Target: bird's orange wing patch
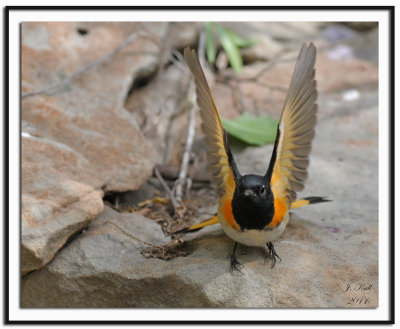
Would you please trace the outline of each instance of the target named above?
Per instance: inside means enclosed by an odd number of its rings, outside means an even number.
[[[267,227],[269,228],[273,228],[278,226],[284,218],[287,213],[288,209],[288,205],[287,198],[285,199],[275,198],[274,201],[274,216],[272,220],[268,225]]]
[[[235,230],[240,230],[239,226],[234,218],[232,210],[232,201],[233,195],[235,188],[235,181],[234,181],[232,173],[231,174],[230,170],[226,178],[226,187],[224,196],[221,199],[220,208],[220,212],[223,216],[225,220],[225,222]]]
[[[221,211],[227,224],[237,231],[239,230],[239,226],[235,220],[233,215],[232,208],[232,199],[227,198],[223,198],[221,202]]]

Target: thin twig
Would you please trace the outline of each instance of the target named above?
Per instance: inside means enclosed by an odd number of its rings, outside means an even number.
[[[29,92],[22,94],[21,98],[23,99],[32,96],[47,93],[55,89],[59,89],[65,87],[71,83],[81,75],[91,69],[107,61],[108,60],[139,37],[148,38],[154,42],[156,42],[152,39],[148,37],[147,32],[140,31],[140,32],[133,33],[129,36],[116,48],[107,54],[103,56],[88,64],[79,70],[69,77],[61,81],[47,86],[41,89],[35,91]]]
[[[185,194],[186,192],[186,198],[189,199],[190,195],[190,191],[193,184],[193,182],[194,176],[198,166],[199,160],[198,156],[194,156],[194,160],[192,168],[192,171],[190,175],[187,179],[187,184]]]
[[[172,204],[174,208],[174,212],[179,206],[179,205],[175,199],[174,195],[171,190],[166,183],[162,177],[157,167],[158,166],[155,166],[154,171],[155,174],[161,184],[167,193]]]
[[[187,182],[187,171],[191,152],[195,134],[195,121],[196,115],[195,94],[193,86],[193,79],[190,85],[188,93],[188,100],[192,105],[190,109],[189,116],[189,123],[187,137],[185,145],[184,152],[182,158],[181,169],[178,178],[175,183],[174,193],[176,200],[181,207],[176,209],[179,211],[175,214],[180,220],[186,211],[186,207],[184,205],[182,201],[183,193],[183,186],[186,181],[187,189],[191,187],[191,181]],[[201,61],[204,66],[205,58],[205,34],[200,32],[200,37],[198,50],[200,63]]]
[[[175,186],[175,198],[178,203],[182,204],[183,185],[187,177],[187,170],[190,158],[190,155],[193,143],[195,132],[195,119],[196,107],[193,105],[190,110],[189,117],[189,123],[188,132],[182,159],[181,169],[177,180]]]
[[[194,138],[195,134],[195,125],[196,109],[195,94],[192,81],[190,85],[189,92],[188,100],[192,105],[189,114],[189,123],[187,137],[186,141],[183,155],[182,159],[181,168],[177,181],[175,183],[175,197],[178,203],[182,205],[183,190],[183,186],[187,178],[187,170],[189,162]],[[200,32],[198,52],[199,56],[199,60],[202,65],[206,64],[205,63],[205,35],[204,31]],[[190,182],[186,185],[190,186],[192,184]]]

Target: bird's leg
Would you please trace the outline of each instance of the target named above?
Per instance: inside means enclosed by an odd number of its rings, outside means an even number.
[[[268,259],[272,261],[271,269],[272,268],[274,267],[276,262],[276,258],[279,258],[277,259],[281,260],[277,253],[275,251],[274,244],[273,246],[272,242],[268,242],[267,245],[268,250],[267,251],[267,255]]]
[[[239,243],[235,242],[234,248],[232,254],[230,256],[231,260],[230,271],[231,272],[234,270],[236,270],[243,274],[241,270],[240,271],[240,267],[244,267],[241,263],[237,261],[235,253],[236,252],[237,244]]]

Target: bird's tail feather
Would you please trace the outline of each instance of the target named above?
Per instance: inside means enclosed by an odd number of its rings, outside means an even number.
[[[190,227],[174,232],[174,234],[183,233],[192,233],[197,231],[207,226],[216,224],[220,221],[218,221],[218,217],[216,214],[215,216],[200,223],[194,225]]]
[[[313,204],[324,202],[329,202],[333,200],[329,200],[325,197],[321,197],[311,196],[313,197],[309,197],[297,200],[291,204],[290,210],[291,209],[297,208]]]

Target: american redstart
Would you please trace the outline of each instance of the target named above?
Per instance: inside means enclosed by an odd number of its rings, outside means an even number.
[[[315,132],[317,106],[316,102],[317,96],[314,65],[316,57],[316,48],[311,42],[308,48],[304,43],[300,51],[278,125],[276,138],[269,166],[264,176],[250,174],[242,176],[239,172],[227,140],[227,134],[222,125],[216,105],[195,51],[187,47],[184,51],[184,57],[194,77],[196,87],[197,103],[202,121],[202,131],[204,135],[204,142],[207,150],[208,166],[217,189],[220,199],[217,216],[175,233],[192,232],[212,224],[220,223],[224,231],[235,243],[231,258],[231,269],[239,270],[243,265],[238,262],[235,255],[237,243],[252,246],[264,247],[273,267],[278,257],[272,242],[283,233],[289,220],[289,210],[312,204],[329,201],[324,197],[310,197],[296,200],[296,192],[300,191],[305,187],[303,183],[307,176],[308,158]]]

